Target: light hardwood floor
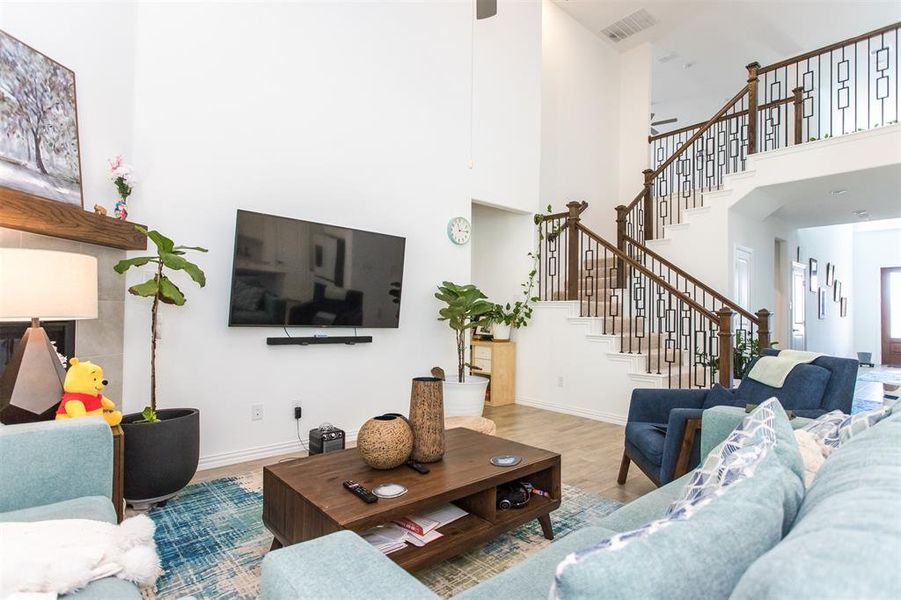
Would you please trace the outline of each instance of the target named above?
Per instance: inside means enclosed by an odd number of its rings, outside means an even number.
[[[590,419],[512,404],[499,407],[486,407],[484,416],[496,422],[498,436],[560,453],[562,458],[562,482],[623,502],[628,502],[656,488],[633,464],[625,485],[621,486],[616,483],[623,447],[623,427]],[[197,482],[245,472],[288,459],[305,455],[299,452],[198,472],[193,481]]]

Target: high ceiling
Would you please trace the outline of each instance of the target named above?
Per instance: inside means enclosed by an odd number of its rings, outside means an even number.
[[[704,2],[613,0],[554,0],[556,4],[613,47],[624,50],[643,43],[651,43],[653,48],[652,89],[652,111],[656,113],[655,120],[678,116],[679,123],[657,128],[662,131],[706,120],[744,85],[746,77],[745,65],[756,60],[764,66],[901,20],[901,2],[843,1],[809,1],[777,2],[720,0]],[[656,20],[656,24],[617,43],[612,42],[600,33],[605,27],[643,8]]]

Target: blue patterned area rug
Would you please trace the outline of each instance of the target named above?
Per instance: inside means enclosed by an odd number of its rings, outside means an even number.
[[[153,509],[149,514],[157,524],[156,540],[164,571],[154,590],[143,590],[144,599],[166,600],[189,596],[199,599],[252,599],[258,597],[261,559],[269,549],[272,538],[262,523],[262,471],[190,485],[164,506]],[[537,521],[532,521],[476,549],[418,573],[418,577],[441,597],[449,597],[499,573],[550,543],[542,536]],[[562,506],[551,515],[557,539],[581,527],[593,525],[619,507],[622,503],[564,484]]]

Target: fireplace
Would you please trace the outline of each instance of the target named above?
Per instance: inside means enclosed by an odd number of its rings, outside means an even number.
[[[58,353],[64,356],[66,360],[65,368],[69,359],[75,356],[75,336],[76,332],[75,321],[49,321],[41,323],[49,338],[56,348]],[[30,326],[30,322],[6,322],[0,323],[0,376],[3,372],[12,355],[16,345],[26,330]]]

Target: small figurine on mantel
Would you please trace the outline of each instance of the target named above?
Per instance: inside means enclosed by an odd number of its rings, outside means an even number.
[[[123,157],[119,155],[109,161],[111,179],[116,187],[120,198],[115,204],[114,209],[114,217],[120,220],[126,220],[128,213],[127,200],[133,189],[134,179],[132,166],[125,163]]]
[[[106,208],[99,204],[95,204],[94,207],[94,213],[97,215],[102,216],[106,216],[108,215],[107,210]]]

